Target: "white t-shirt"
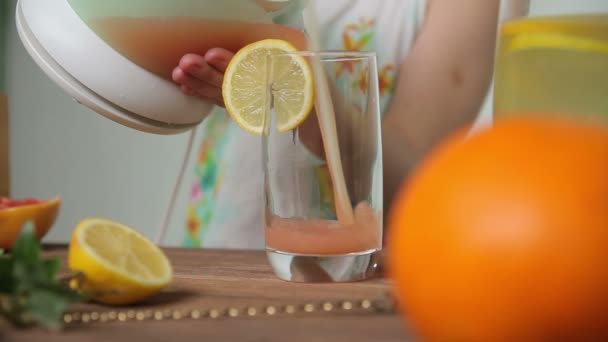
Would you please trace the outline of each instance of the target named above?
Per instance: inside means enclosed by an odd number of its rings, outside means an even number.
[[[202,125],[203,140],[198,154],[193,184],[190,184],[190,199],[187,216],[187,227],[184,245],[191,247],[264,249],[263,212],[264,214],[262,152],[261,138],[244,131],[228,118],[224,110],[216,110]],[[399,65],[403,62],[414,43],[426,16],[426,0],[329,0],[316,2],[323,48],[330,50],[344,50],[373,51],[377,53],[379,81],[382,112],[389,106]]]

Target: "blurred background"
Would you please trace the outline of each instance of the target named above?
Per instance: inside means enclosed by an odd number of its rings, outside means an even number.
[[[86,216],[109,217],[135,227],[150,238],[154,238],[161,224],[186,146],[187,134],[172,136],[160,136],[143,133],[121,126],[76,103],[46,76],[26,53],[17,35],[13,16],[16,0],[0,0],[0,195],[10,194],[14,198],[31,197],[49,198],[58,195],[63,199],[62,210],[54,227],[44,240],[48,242],[67,242],[76,223]],[[176,209],[165,245],[181,245],[184,232],[188,185],[192,183],[194,160],[198,151],[196,146],[180,193]],[[491,89],[479,114],[477,124],[482,126],[491,122]],[[562,0],[545,0],[536,2],[531,12],[564,6]],[[8,166],[3,164],[7,151],[10,155]],[[509,12],[503,5],[501,17]],[[598,6],[606,0],[597,0]]]

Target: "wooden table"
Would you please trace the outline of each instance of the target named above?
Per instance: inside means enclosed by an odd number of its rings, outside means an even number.
[[[347,341],[409,341],[403,319],[391,310],[361,309],[361,303],[367,299],[373,303],[388,292],[388,282],[382,278],[363,282],[340,284],[306,284],[283,282],[274,277],[263,252],[253,251],[230,251],[195,249],[167,249],[166,253],[171,260],[175,274],[174,282],[159,295],[135,307],[107,307],[90,304],[79,306],[74,309],[80,313],[96,311],[114,319],[102,323],[97,316],[95,322],[82,323],[82,318],[76,323],[70,323],[62,333],[48,333],[40,330],[20,331],[10,329],[4,334],[5,341],[37,341],[52,342],[85,341],[89,342],[154,341]],[[186,318],[176,319],[172,316],[176,309],[195,309],[202,317],[198,319]],[[65,247],[47,249],[47,254],[65,258]],[[160,316],[161,320],[153,318],[142,320],[132,319],[137,313]],[[294,313],[285,313],[287,305],[293,305]],[[210,318],[210,310],[217,310],[211,315],[220,314],[217,318]],[[184,316],[193,311],[183,311]],[[128,319],[122,323],[118,318]]]

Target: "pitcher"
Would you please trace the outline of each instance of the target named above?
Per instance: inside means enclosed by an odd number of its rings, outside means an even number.
[[[608,102],[605,97],[608,86],[608,2],[601,0],[566,0],[562,1],[544,0],[507,0],[508,7],[517,17],[507,21],[501,27],[497,61],[494,100],[496,120],[513,115],[535,115],[549,113],[553,115],[573,115],[582,119],[608,121]]]
[[[171,70],[185,53],[203,53],[219,41],[234,51],[251,42],[264,38],[279,38],[288,40],[302,48],[305,42],[300,23],[305,0],[132,0],[128,1],[116,0],[103,1],[91,0],[20,0],[17,5],[16,19],[19,35],[29,53],[45,73],[77,101],[119,123],[143,131],[162,134],[180,133],[198,125],[212,109],[212,104],[186,95],[170,80]]]

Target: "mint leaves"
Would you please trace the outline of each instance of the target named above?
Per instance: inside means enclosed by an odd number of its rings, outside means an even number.
[[[48,329],[57,330],[63,326],[63,315],[70,305],[83,299],[79,294],[62,283],[59,278],[60,262],[59,258],[42,258],[41,246],[35,235],[33,223],[28,222],[22,230],[10,253],[0,252],[0,316],[20,327],[38,325]]]

